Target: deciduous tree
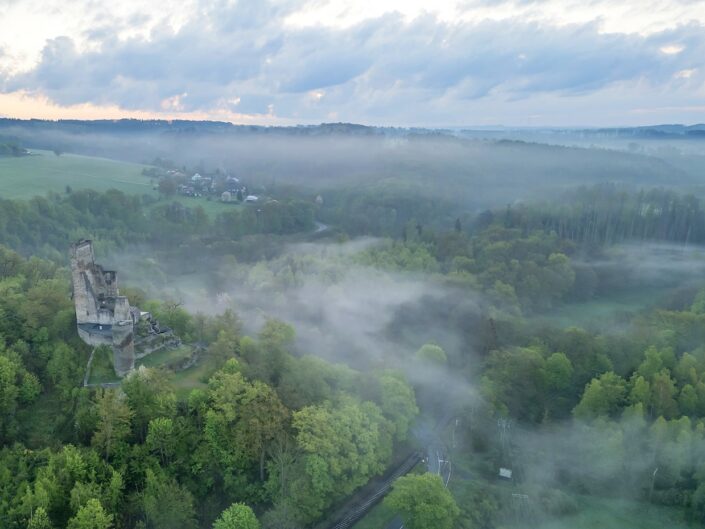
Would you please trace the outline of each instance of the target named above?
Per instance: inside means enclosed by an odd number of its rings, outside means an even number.
[[[128,405],[124,394],[118,389],[102,389],[97,393],[95,405],[99,419],[97,429],[93,436],[92,443],[101,450],[106,459],[110,458],[116,445],[126,439],[130,435],[131,419],[134,414]]]
[[[100,503],[97,499],[89,499],[85,506],[79,509],[75,517],[71,518],[68,523],[67,529],[110,529],[112,526],[112,516],[106,513]]]
[[[192,529],[196,528],[193,500],[192,495],[171,477],[162,472],[157,472],[147,469],[145,487],[143,497],[143,504],[149,526],[155,529]]]
[[[394,483],[392,491],[384,500],[387,505],[400,514],[406,527],[410,529],[452,529],[460,511],[452,495],[445,487],[440,477],[434,474],[427,473],[422,475],[412,475],[401,477]]]
[[[235,503],[225,510],[213,524],[213,529],[259,529],[260,525],[254,513],[250,507],[241,503]]]

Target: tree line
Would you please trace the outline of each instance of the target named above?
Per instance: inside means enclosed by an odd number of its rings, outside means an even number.
[[[97,244],[109,248],[122,248],[129,244],[147,243],[158,249],[185,242],[192,238],[226,241],[235,241],[247,235],[260,234],[283,235],[313,230],[313,204],[294,199],[272,202],[222,213],[211,220],[200,206],[190,208],[177,202],[157,201],[152,196],[127,195],[114,189],[101,193],[90,190],[73,190],[63,195],[52,193],[45,197],[35,197],[27,201],[0,199],[0,243],[26,255],[38,255],[61,262],[68,246],[78,238],[93,238]]]

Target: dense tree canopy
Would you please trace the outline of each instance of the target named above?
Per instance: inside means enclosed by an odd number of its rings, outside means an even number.
[[[335,195],[326,214],[336,219],[335,210],[357,211],[351,234],[373,224],[389,238],[352,246],[332,242],[310,252],[287,248],[278,237],[311,231],[315,212],[310,201],[294,198],[231,211],[211,219],[198,208],[110,192],[78,191],[24,202],[2,201],[0,208],[0,278],[0,525],[9,529],[255,528],[263,527],[297,529],[320,522],[348,497],[420,441],[411,432],[419,412],[457,419],[452,434],[484,480],[497,480],[497,470],[515,460],[515,485],[526,488],[546,512],[568,513],[576,508],[567,496],[574,493],[627,494],[654,503],[679,506],[696,520],[705,514],[705,474],[700,467],[705,445],[705,289],[697,276],[653,307],[625,317],[606,330],[549,324],[540,319],[571,303],[581,303],[632,282],[629,269],[610,260],[610,246],[628,240],[697,243],[704,237],[699,201],[661,190],[632,194],[608,187],[584,190],[559,204],[521,204],[451,221],[447,231],[416,219],[438,216],[438,205],[382,195],[367,204],[359,196],[347,206]],[[384,350],[353,368],[319,358],[315,325],[297,328],[264,314],[240,318],[231,308],[216,316],[190,313],[178,300],[150,300],[142,290],[126,288],[124,292],[201,351],[197,365],[182,373],[169,368],[138,368],[114,388],[82,387],[90,348],[77,338],[64,252],[69,241],[88,234],[102,253],[139,242],[155,254],[144,266],[151,281],[164,281],[172,273],[206,271],[209,295],[242,288],[259,300],[288,300],[313,278],[333,292],[351,269],[390,279],[429,280],[420,309],[405,303],[363,344]],[[411,527],[491,527],[507,509],[507,500],[492,487],[458,485],[460,510],[436,476],[401,477],[387,501]],[[535,465],[562,489],[528,490]],[[591,461],[589,473],[574,461]],[[451,429],[438,426],[438,435],[449,436]],[[424,384],[432,375],[443,383]],[[531,457],[514,457],[523,448]]]

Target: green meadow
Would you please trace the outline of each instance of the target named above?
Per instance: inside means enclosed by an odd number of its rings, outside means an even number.
[[[108,189],[116,189],[131,194],[154,194],[148,178],[142,175],[143,165],[66,153],[58,156],[49,151],[33,151],[30,156],[20,157],[0,157],[0,197],[10,199],[27,199],[37,195],[43,195],[51,191],[64,194],[67,185],[74,189],[93,189],[97,191],[104,191]]]
[[[52,151],[32,150],[32,155],[21,157],[0,157],[0,198],[9,199],[29,199],[38,195],[43,196],[50,192],[65,193],[68,185],[72,190],[91,189],[101,192],[111,189],[116,189],[127,194],[159,196],[150,179],[142,174],[142,170],[148,166],[134,163],[73,154],[63,154],[57,157]],[[176,201],[188,207],[201,206],[209,217],[213,218],[219,213],[241,207],[240,205],[223,203],[215,199],[208,200],[204,197],[196,198],[176,196],[161,200]]]

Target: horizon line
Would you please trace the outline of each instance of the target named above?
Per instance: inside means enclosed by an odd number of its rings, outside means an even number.
[[[482,125],[478,124],[437,126],[431,125],[374,125],[358,122],[348,121],[284,124],[268,124],[240,123],[231,121],[214,119],[172,118],[137,118],[133,117],[84,119],[80,118],[43,118],[39,117],[21,118],[6,116],[0,116],[0,121],[33,122],[37,121],[50,123],[73,122],[88,123],[109,122],[174,123],[204,123],[221,124],[236,127],[252,127],[273,129],[278,128],[309,128],[336,125],[349,125],[377,129],[395,129],[410,130],[417,129],[438,131],[449,130],[457,131],[468,130],[490,131],[513,130],[602,130],[637,129],[661,127],[680,127],[689,128],[705,126],[705,122],[694,122],[689,124],[677,122],[657,122],[645,125],[510,125],[500,124]]]

